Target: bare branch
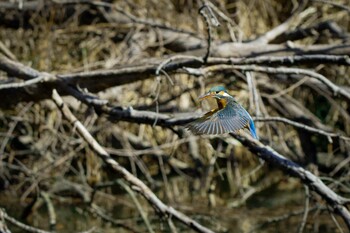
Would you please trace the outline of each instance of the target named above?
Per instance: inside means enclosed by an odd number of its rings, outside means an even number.
[[[344,140],[350,140],[350,137],[343,136],[335,133],[326,132],[326,131],[315,128],[290,120],[286,118],[278,117],[255,117],[254,120],[256,121],[260,121],[264,122],[273,121],[282,122],[291,125],[295,127],[325,136],[329,138],[330,137],[336,138],[340,138]],[[329,142],[332,143],[332,141]]]
[[[151,64],[140,65],[136,64],[128,67],[123,67],[112,70],[100,70],[96,71],[71,74],[59,74],[55,76],[44,72],[40,72],[36,70],[23,65],[21,63],[10,60],[4,56],[0,55],[0,69],[11,75],[28,81],[21,83],[10,83],[0,85],[0,97],[4,100],[0,102],[0,107],[8,107],[22,101],[38,101],[44,99],[50,98],[50,92],[54,87],[63,95],[68,94],[63,86],[69,85],[74,86],[78,85],[83,88],[87,88],[90,92],[97,92],[107,88],[143,80],[150,78],[154,73],[159,74],[160,70],[167,72],[173,72],[180,68],[189,67],[197,69],[204,64],[203,59],[199,57],[179,55]],[[320,62],[349,65],[350,61],[349,56],[335,56],[331,55],[327,56],[319,55],[288,56],[282,57],[270,57],[266,56],[254,58],[241,59],[235,58],[209,58],[207,65],[230,64],[296,64],[300,64],[312,62],[316,63]],[[325,80],[325,85],[330,86],[333,92],[339,91],[340,94],[347,96],[348,91],[343,88],[339,88],[328,81],[322,76],[311,71],[301,69],[275,68],[269,68],[250,66],[244,67],[236,67],[237,69],[272,73],[285,72],[312,75],[321,80]],[[232,66],[222,66],[226,69],[232,69]]]
[[[268,146],[264,145],[258,141],[252,139],[247,136],[235,134],[230,134],[239,141],[251,151],[262,159],[270,164],[278,167],[284,172],[290,175],[298,178],[306,185],[312,190],[319,194],[335,212],[341,216],[350,230],[350,213],[344,204],[350,203],[350,200],[345,198],[338,195],[332,190],[328,187],[316,176],[310,172],[306,170],[299,165],[286,158]]]
[[[285,172],[300,179],[305,184],[310,188],[320,194],[337,213],[342,216],[344,220],[350,228],[350,215],[346,208],[343,205],[349,202],[349,200],[339,196],[326,186],[319,178],[295,163],[287,159],[283,156],[269,147],[264,145],[256,140],[252,140],[246,137],[233,134],[232,135],[254,153],[269,163],[278,166]],[[132,119],[134,121],[139,122],[151,124],[153,123],[156,117],[154,113],[148,112],[142,112],[130,109],[119,116],[119,120],[122,118]],[[189,118],[185,119],[181,118],[167,118],[165,114],[158,114],[157,118],[158,120],[157,124],[179,124],[184,123],[189,120]],[[305,129],[311,129],[306,126],[304,126]]]
[[[207,39],[207,50],[205,55],[203,58],[204,62],[206,63],[210,55],[212,38],[212,34],[211,25],[215,26],[219,26],[219,23],[214,14],[210,6],[206,4],[205,4],[199,9],[199,13],[201,14],[205,21],[206,22],[208,38]],[[207,12],[204,11],[207,10]]]
[[[140,193],[152,206],[157,212],[165,217],[171,216],[186,225],[198,232],[204,232],[209,233],[213,231],[201,225],[197,222],[180,212],[171,207],[164,204],[144,183],[128,171],[113,159],[103,148],[92,136],[82,124],[72,113],[66,105],[58,94],[56,90],[53,90],[52,97],[57,106],[65,117],[77,130],[80,135],[90,146],[104,162],[114,170],[120,174],[126,182],[130,185],[132,189]]]
[[[279,25],[271,30],[267,32],[263,35],[259,37],[254,40],[249,42],[249,44],[256,44],[260,46],[267,44],[281,34],[289,29],[294,23],[294,25],[298,25],[304,18],[311,14],[315,12],[316,10],[312,8],[308,8],[304,12],[300,12],[305,8],[307,1],[303,0],[299,5],[297,9],[292,14],[292,16],[288,18],[285,22]]]
[[[347,11],[350,13],[350,7],[348,7],[344,5],[336,3],[332,1],[324,0],[313,0],[311,1],[318,2],[328,4],[330,4],[331,5]]]
[[[46,231],[36,228],[35,227],[24,224],[9,216],[1,209],[0,210],[1,214],[7,221],[23,230],[30,232],[37,233],[52,233],[47,231]]]
[[[282,73],[285,74],[289,74],[306,75],[308,76],[316,79],[324,84],[332,91],[334,96],[335,96],[339,94],[346,98],[349,102],[350,100],[350,92],[347,90],[336,85],[324,76],[313,71],[303,69],[295,68],[288,68],[280,67],[276,68],[272,67],[266,67],[251,65],[241,66],[235,65],[229,66],[231,65],[218,65],[216,66],[211,66],[201,69],[201,70],[203,74],[212,72],[216,72],[220,71],[221,72],[225,70],[230,70],[235,69],[245,71],[251,71],[267,73],[274,74]]]

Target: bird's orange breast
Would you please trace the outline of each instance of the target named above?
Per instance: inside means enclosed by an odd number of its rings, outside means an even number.
[[[225,108],[227,104],[227,100],[225,99],[217,99],[218,108],[221,109]]]

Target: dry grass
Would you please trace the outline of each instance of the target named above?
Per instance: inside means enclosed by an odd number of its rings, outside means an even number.
[[[222,231],[229,230],[229,225],[218,215],[214,223],[195,215],[204,211],[216,211],[240,200],[252,187],[261,192],[270,192],[280,189],[297,190],[303,194],[303,187],[266,164],[255,171],[260,164],[259,160],[229,136],[211,137],[190,137],[188,133],[177,135],[172,130],[156,126],[124,122],[110,122],[106,115],[97,115],[92,109],[68,96],[65,100],[78,118],[103,146],[124,166],[157,190],[159,197],[202,222],[207,223],[213,230]],[[17,60],[38,70],[54,73],[68,73],[106,69],[148,61],[155,58],[160,58],[176,53],[166,46],[161,29],[145,24],[126,22],[126,16],[108,9],[102,10],[88,5],[80,6],[66,6],[30,11],[23,15],[17,10],[6,11],[7,17],[23,26],[13,28],[4,23],[0,27],[0,40]],[[75,203],[76,196],[82,206],[84,194],[90,196],[92,188],[97,185],[120,178],[104,166],[85,142],[76,135],[50,99],[37,103],[19,103],[14,109],[2,111],[0,120],[2,165],[0,174],[2,191],[8,198],[21,200],[14,211],[6,205],[6,201],[0,202],[14,216],[20,216],[24,210],[21,206],[30,206],[29,200],[39,206],[29,208],[34,216],[45,210],[39,194],[43,191],[50,193],[55,204],[64,203]],[[111,88],[97,94],[102,98],[108,99],[114,106],[129,106],[155,111],[158,102],[160,111],[172,112],[192,112],[200,107],[196,97],[213,85],[224,84],[254,116],[257,108],[250,98],[251,93],[245,79],[245,73],[237,71],[200,78],[181,73],[169,74],[174,86],[166,79],[159,80],[155,77],[144,81]],[[216,6],[233,21],[229,24],[219,17],[221,28],[215,28],[213,36],[216,41],[245,41],[253,39],[284,22],[295,7],[292,2],[255,0],[251,1],[212,1]],[[199,1],[136,1],[115,1],[115,5],[138,18],[155,22],[173,28],[190,31],[200,38],[207,38],[205,23],[198,13]],[[305,107],[324,125],[345,135],[350,135],[349,102],[324,93],[316,87],[300,85],[286,93],[287,98]],[[261,122],[257,124],[262,140],[277,150],[299,162],[304,162],[308,160],[300,132],[287,125]],[[337,141],[330,145],[325,137],[318,135],[310,135],[313,148],[320,159],[316,171],[327,177],[337,164],[320,164],[324,157],[330,157],[336,161],[342,161],[348,157],[349,143],[345,141]],[[309,6],[317,10],[289,31],[302,27],[308,27],[331,19],[346,33],[350,28],[349,13],[328,4],[310,1]],[[261,115],[268,116],[283,115],[265,96],[274,94],[291,86],[294,82],[281,82],[266,74],[254,73],[260,96],[259,105]],[[109,203],[118,201],[117,195],[126,192],[116,185],[97,191],[96,203],[102,206],[116,218],[127,218],[126,223],[140,229],[138,213],[131,202],[121,204],[125,210],[120,216]],[[338,85],[349,87],[349,66],[311,64],[302,66],[322,74]],[[326,30],[293,42],[306,45],[338,43],[342,41]],[[348,180],[349,169],[345,166],[331,178],[340,179],[341,183],[329,181],[333,189],[349,197]],[[148,204],[142,203],[152,220],[152,226],[159,231],[163,231]],[[88,230],[85,225],[71,228],[67,226],[58,229],[64,231]],[[211,191],[215,194],[216,206],[203,210],[203,206],[215,205],[209,201]],[[38,222],[32,219],[33,226],[46,227],[46,217]],[[241,227],[240,232],[247,232],[255,226],[255,222]],[[116,22],[107,22],[105,15],[115,15]],[[267,83],[276,90],[272,93],[262,87]],[[336,229],[332,222],[325,221],[326,229]],[[310,231],[314,230],[311,224],[318,221],[313,219],[307,227]],[[296,200],[302,210],[303,197]],[[74,225],[65,218],[63,225]],[[84,187],[78,192],[74,185]],[[4,73],[0,80],[8,79]],[[312,206],[318,201],[312,199]],[[101,224],[93,222],[89,226]],[[259,219],[264,222],[268,217]]]

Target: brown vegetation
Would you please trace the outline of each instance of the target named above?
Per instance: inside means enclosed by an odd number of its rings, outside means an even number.
[[[350,200],[350,113],[350,38],[350,5],[348,0],[334,2],[321,0],[297,1],[252,0],[180,1],[176,0],[122,1],[50,0],[12,1],[0,1],[0,149],[1,161],[0,180],[1,196],[0,227],[3,232],[49,232],[191,232],[345,232],[350,230],[350,214],[348,208]],[[208,109],[211,104],[200,106],[196,98],[210,87],[218,84],[223,85],[253,115],[261,141],[256,141],[243,131],[236,134],[213,136],[194,136],[182,126],[201,115],[199,108]]]

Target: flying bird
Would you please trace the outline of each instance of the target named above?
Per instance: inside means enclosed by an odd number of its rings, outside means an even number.
[[[237,102],[233,96],[229,95],[225,87],[221,86],[216,86],[211,88],[208,92],[198,98],[201,101],[207,98],[215,98],[217,102],[218,107],[208,112],[203,116],[196,120],[186,125],[185,127],[192,131],[195,134],[222,134],[227,133],[236,132],[244,128],[248,128],[253,138],[258,139],[254,123],[249,113]]]

